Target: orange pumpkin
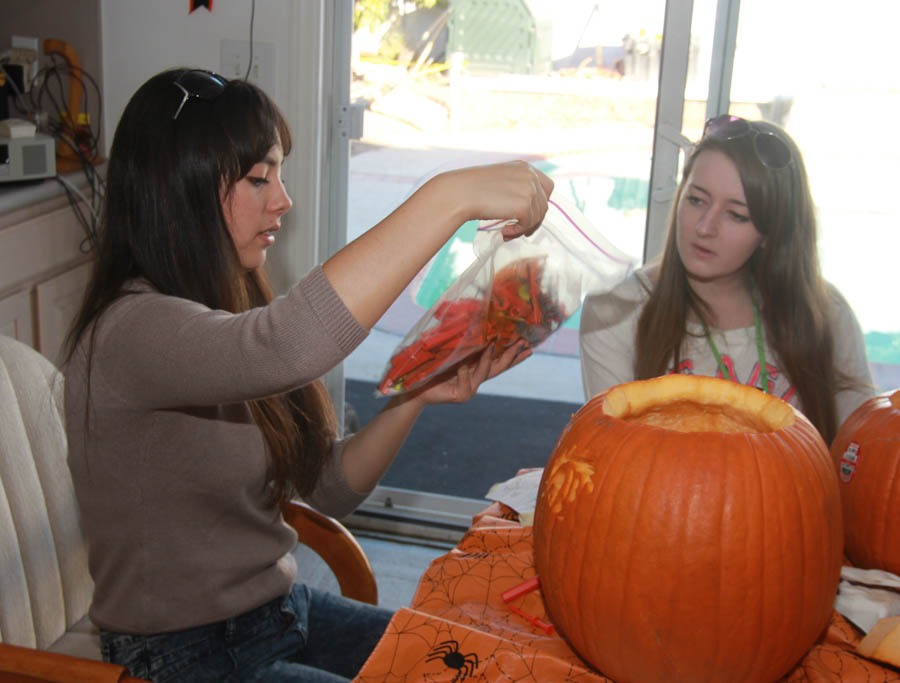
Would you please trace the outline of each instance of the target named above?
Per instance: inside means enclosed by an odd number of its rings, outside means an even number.
[[[844,520],[845,551],[852,564],[862,568],[877,568],[900,575],[900,389],[867,400],[851,414],[840,428],[831,447],[831,454],[838,472]]]
[[[838,482],[823,439],[809,421],[786,402],[740,384],[710,377],[670,375],[619,385],[585,403],[564,429],[543,472],[534,519],[535,563],[547,609],[556,627],[586,661],[619,683],[634,681],[773,681],[790,670],[828,625],[839,579],[843,548]]]

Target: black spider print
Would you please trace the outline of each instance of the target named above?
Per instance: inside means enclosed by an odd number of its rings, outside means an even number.
[[[426,661],[432,661],[440,659],[448,668],[457,670],[457,673],[453,680],[455,682],[462,680],[472,675],[477,669],[479,665],[479,660],[477,654],[473,653],[462,655],[459,651],[459,643],[455,640],[446,640],[432,650],[429,655]]]

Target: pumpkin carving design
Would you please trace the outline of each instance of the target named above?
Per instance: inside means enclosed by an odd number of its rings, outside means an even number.
[[[855,566],[866,569],[878,568],[900,575],[900,389],[874,397],[864,402],[846,419],[832,443],[831,452],[840,480],[840,490],[844,518],[845,548],[848,557]]]
[[[839,579],[842,551],[842,530],[838,481],[824,441],[810,422],[789,404],[750,387],[711,377],[671,375],[620,385],[592,399],[575,414],[562,433],[542,475],[534,521],[535,562],[546,606],[556,627],[587,662],[618,683],[641,681],[773,681],[786,673],[801,659],[828,624]]]

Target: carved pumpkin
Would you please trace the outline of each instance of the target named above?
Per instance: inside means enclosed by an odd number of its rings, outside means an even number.
[[[633,681],[773,681],[787,672],[800,660],[829,622],[839,579],[842,551],[841,512],[837,478],[823,439],[807,419],[787,403],[744,385],[710,377],[672,375],[619,385],[585,403],[564,429],[543,472],[534,519],[535,563],[547,609],[556,627],[586,661],[618,683]]]
[[[861,404],[846,420],[839,430],[832,445],[831,452],[839,476],[843,513],[845,552],[852,563],[861,568],[877,568],[900,575],[900,390],[874,397]]]

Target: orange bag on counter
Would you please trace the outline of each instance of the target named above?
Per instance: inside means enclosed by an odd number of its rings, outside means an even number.
[[[611,289],[629,273],[636,261],[608,242],[576,207],[562,199],[553,197],[541,227],[529,236],[504,242],[500,230],[505,221],[482,222],[474,242],[476,259],[412,328],[394,351],[378,384],[378,392],[387,395],[401,393],[421,385],[494,344],[496,355],[522,339],[533,348],[543,342],[576,311],[587,293]]]

